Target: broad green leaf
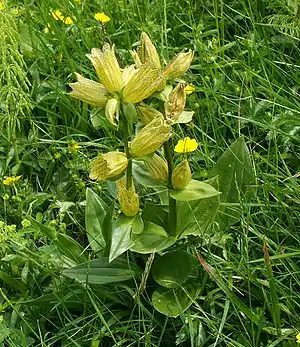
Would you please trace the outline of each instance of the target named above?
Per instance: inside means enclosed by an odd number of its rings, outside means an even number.
[[[105,284],[117,282],[125,281],[130,279],[140,272],[140,270],[135,264],[131,263],[124,259],[117,259],[110,263],[107,257],[103,257],[101,258],[92,260],[79,265],[72,268],[67,269],[63,271],[63,275],[70,278],[75,279],[83,283],[100,284]]]
[[[0,271],[0,278],[1,282],[6,283],[11,287],[12,287],[17,290],[22,292],[26,292],[27,288],[28,289],[26,285],[22,282],[19,280],[8,274],[4,271]]]
[[[117,217],[117,219],[113,222],[112,226],[111,249],[110,247],[109,260],[110,262],[129,249],[133,244],[130,238],[131,230],[134,217],[128,217],[122,214]]]
[[[186,252],[180,250],[167,253],[155,260],[152,269],[152,273],[153,277],[157,283],[164,287],[169,288],[175,288],[183,284],[187,280],[189,275],[193,270],[193,268],[199,264],[196,258]]]
[[[204,235],[209,228],[213,222],[217,213],[220,203],[220,195],[209,198],[200,200],[188,201],[177,201],[177,230],[176,234],[182,237],[189,235]],[[210,184],[216,188],[218,188],[217,176],[205,182]]]
[[[168,206],[161,205],[155,204],[148,202],[146,202],[143,209],[142,216],[143,220],[146,221],[154,223],[161,226],[166,229],[167,229],[168,221]]]
[[[106,213],[107,206],[96,193],[94,193],[91,189],[87,188],[86,193],[86,203],[85,218],[86,230],[88,238],[90,245],[94,252],[98,252],[105,247],[105,241],[102,230],[102,226]]]
[[[77,263],[81,263],[87,260],[86,252],[80,244],[71,237],[65,234],[55,232],[49,228],[38,222],[30,216],[25,217],[30,220],[33,226],[40,230],[51,242],[57,246],[60,252],[72,260]]]
[[[244,137],[240,137],[223,153],[212,170],[210,176],[212,177],[217,175],[218,177],[221,194],[220,198],[222,206],[220,206],[218,216],[218,221],[222,227],[227,227],[239,220],[241,215],[240,210],[240,206],[236,206],[236,204],[241,202],[243,194],[245,193],[247,186],[251,183],[253,176],[253,170],[249,151],[245,143]]]
[[[184,312],[192,303],[194,299],[196,299],[200,291],[201,285],[198,281],[188,281],[184,286],[173,289],[163,288],[165,287],[159,287],[153,292],[152,297],[152,303],[155,309],[161,313],[167,316],[172,317],[176,317],[180,314]]]
[[[167,248],[174,244],[176,240],[174,237],[168,236],[164,228],[160,226],[150,222],[145,222],[143,231],[139,234],[132,234],[131,239],[135,244],[129,249],[132,251],[144,254],[162,251]]]
[[[133,167],[132,165],[133,171],[133,175],[137,182],[142,185],[146,187],[162,187],[163,190],[164,186],[161,182],[159,182],[157,181],[152,178],[150,174],[145,168],[143,163],[135,160],[134,162],[133,160]]]
[[[169,190],[169,193],[172,198],[176,200],[183,201],[189,201],[210,198],[216,196],[220,194],[215,188],[210,185],[206,183],[195,180],[191,180],[190,182],[184,189],[180,190]]]

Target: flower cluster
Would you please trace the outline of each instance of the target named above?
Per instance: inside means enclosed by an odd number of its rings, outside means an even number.
[[[72,25],[74,23],[72,18],[69,16],[65,17],[60,10],[57,9],[57,10],[51,12],[52,17],[57,21],[62,21],[67,25]]]
[[[69,84],[72,89],[70,96],[103,109],[107,120],[118,129],[124,131],[124,152],[116,151],[100,154],[91,164],[90,178],[94,180],[116,180],[117,194],[122,212],[129,217],[137,214],[139,210],[139,198],[135,191],[135,187],[132,177],[132,160],[143,161],[147,170],[154,179],[163,182],[173,189],[182,189],[190,182],[192,174],[186,157],[175,168],[173,172],[169,174],[169,164],[158,152],[161,148],[172,137],[172,126],[179,122],[184,111],[186,102],[186,95],[194,91],[192,86],[187,86],[181,81],[173,88],[169,82],[182,77],[190,66],[193,58],[193,51],[183,52],[174,57],[167,66],[163,67],[155,47],[147,34],[142,32],[139,49],[131,52],[135,64],[121,68],[117,59],[114,46],[105,43],[102,49],[93,48],[87,56],[92,63],[100,82],[88,79],[76,72],[77,82]],[[196,150],[198,145],[195,140],[186,138],[176,146],[175,151],[184,154]],[[146,99],[154,96],[163,103],[160,111],[142,101]],[[128,125],[138,121],[141,125],[132,140],[128,131]],[[95,19],[104,22],[107,18],[102,13],[95,15]]]

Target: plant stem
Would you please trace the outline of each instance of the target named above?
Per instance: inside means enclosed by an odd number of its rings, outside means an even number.
[[[123,121],[124,127],[124,135],[123,139],[124,145],[124,149],[126,156],[128,160],[128,165],[126,171],[126,188],[129,189],[132,185],[132,159],[130,154],[128,142],[129,134],[128,127],[128,123],[122,108],[121,106],[120,110]]]
[[[169,195],[169,209],[168,222],[169,234],[173,236],[177,235],[176,234],[176,219],[177,221],[176,212],[176,200],[174,199]],[[165,142],[164,145],[165,158],[166,158],[168,165],[168,187],[169,189],[173,189],[172,182],[172,174],[174,167],[173,159],[171,151],[171,141],[169,138],[168,142]]]

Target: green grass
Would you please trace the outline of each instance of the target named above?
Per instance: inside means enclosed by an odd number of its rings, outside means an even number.
[[[4,346],[81,346],[182,346],[230,346],[235,347],[296,346],[296,335],[300,328],[300,244],[299,131],[300,127],[299,76],[300,56],[297,8],[286,1],[217,1],[143,0],[83,1],[80,6],[73,1],[8,1],[5,11],[0,11],[0,33],[6,33],[0,48],[0,176],[23,175],[16,189],[0,185],[0,221],[0,256],[0,344]],[[181,129],[197,139],[201,146],[192,159],[195,178],[204,179],[208,171],[228,146],[243,134],[252,155],[256,181],[238,206],[243,212],[242,220],[228,229],[202,238],[187,239],[180,247],[198,252],[215,271],[215,276],[210,277],[203,271],[201,280],[202,290],[190,309],[175,319],[167,318],[154,310],[150,298],[155,284],[149,276],[146,289],[136,303],[133,298],[141,283],[132,281],[115,285],[83,287],[60,275],[64,262],[58,249],[40,230],[20,223],[28,216],[32,216],[55,232],[60,231],[74,237],[82,246],[87,246],[84,216],[85,189],[89,186],[107,202],[112,200],[105,186],[93,183],[88,178],[88,163],[97,153],[117,147],[121,141],[114,129],[105,122],[97,132],[90,123],[90,107],[68,96],[68,83],[74,81],[73,71],[97,79],[86,55],[92,47],[101,47],[104,42],[116,43],[118,56],[125,64],[132,61],[127,51],[136,47],[141,31],[146,31],[155,43],[163,63],[183,49],[195,49],[195,59],[185,79],[197,88],[188,100],[188,109],[195,111],[194,123]],[[75,25],[69,27],[51,17],[50,11],[57,8],[76,19]],[[104,27],[93,19],[94,13],[103,11],[112,18]],[[70,146],[72,140],[81,144],[79,151],[71,151]],[[11,14],[12,7],[19,7],[19,15]],[[146,258],[136,257],[136,261],[143,264]],[[7,98],[7,89],[13,92],[11,99]],[[263,252],[266,243],[270,258]],[[50,23],[50,33],[42,31]],[[280,14],[288,22],[277,20]]]

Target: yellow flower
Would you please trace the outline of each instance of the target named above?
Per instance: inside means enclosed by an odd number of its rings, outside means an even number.
[[[119,201],[121,211],[127,216],[135,216],[139,211],[139,196],[136,194],[135,189],[133,182],[131,186],[127,189],[126,184],[126,178],[125,176],[116,181],[117,192],[117,196]]]
[[[22,176],[11,176],[7,177],[7,178],[3,180],[3,184],[9,186],[10,186],[19,181]]]
[[[192,85],[188,85],[185,87],[185,91],[187,95],[191,94],[195,91],[195,87]]]
[[[57,9],[57,10],[51,12],[53,18],[58,21],[58,20],[62,20],[62,21],[64,20],[64,16],[63,16],[61,11]]]
[[[44,28],[44,33],[49,33],[50,31],[50,27],[48,26]]]
[[[177,121],[179,117],[184,110],[186,102],[186,94],[184,84],[180,83],[172,90],[173,91],[169,94],[168,99],[165,103],[165,112],[166,116],[174,121]]]
[[[100,12],[96,13],[95,12],[94,19],[95,19],[100,22],[105,23],[109,22],[110,21],[110,17],[108,16],[103,12],[100,13]]]
[[[72,92],[69,94],[73,97],[89,103],[90,104],[95,106],[104,107],[108,99],[106,95],[107,93],[105,89],[101,84],[88,79],[77,73],[75,73],[78,81],[75,83],[70,83],[70,87],[72,88]]]
[[[191,139],[188,137],[178,141],[177,145],[175,147],[175,152],[180,153],[186,153],[195,151],[198,147],[198,144],[196,140],[195,139]]]
[[[178,78],[183,76],[185,72],[189,69],[190,66],[194,56],[194,52],[190,50],[186,53],[182,52],[178,54],[178,55],[173,58],[165,68],[163,72],[164,77],[169,79],[173,79]]]
[[[79,6],[81,4],[81,0],[74,0],[76,4],[77,3]]]
[[[91,165],[91,169],[89,177],[93,180],[98,180],[102,181],[107,180],[114,180],[120,178],[124,173],[128,165],[128,160],[125,153],[119,152],[113,151],[115,152],[109,152],[104,154],[100,154],[96,159],[94,159]]]
[[[0,11],[4,10],[5,7],[3,2],[1,0],[0,2]]]
[[[72,140],[69,144],[69,152],[77,152],[81,147],[81,145],[75,141]]]
[[[146,156],[154,152],[160,148],[163,144],[165,142],[170,138],[172,129],[171,125],[167,124],[163,117],[157,117],[139,131],[136,136],[133,140],[131,144],[130,152],[133,157],[141,157]]]
[[[187,159],[184,159],[181,163],[176,166],[172,174],[172,185],[174,189],[180,189],[178,190],[185,188],[191,180],[192,176],[191,170]]]
[[[300,331],[296,336],[297,341],[295,342],[300,343]]]
[[[72,25],[74,23],[71,17],[66,17],[64,21],[65,24],[68,25]]]
[[[101,82],[107,91],[111,93],[116,92],[121,92],[123,85],[122,75],[119,64],[115,55],[114,48],[114,44],[112,47],[108,44],[104,44],[102,51],[100,49],[94,48],[91,50],[91,54],[86,55],[91,61]]]

